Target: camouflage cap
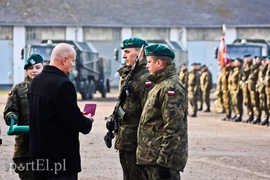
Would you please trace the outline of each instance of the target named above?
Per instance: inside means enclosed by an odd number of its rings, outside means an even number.
[[[175,56],[175,55],[173,51],[169,48],[163,45],[159,44],[153,44],[155,45],[151,45],[147,47],[145,47],[145,52],[146,56],[167,56],[172,58],[173,60]]]
[[[148,44],[147,41],[144,40],[140,38],[134,37],[133,38],[129,38],[124,40],[123,42],[122,40],[121,49],[129,48],[133,48],[142,47],[143,44],[145,47],[149,45]]]
[[[35,64],[43,62],[43,59],[41,55],[37,54],[32,54],[32,55],[28,57],[28,58],[25,62],[24,68],[25,70],[29,68],[27,67],[29,67]]]

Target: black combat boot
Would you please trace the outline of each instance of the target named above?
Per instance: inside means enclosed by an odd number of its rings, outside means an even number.
[[[227,120],[231,121],[235,121],[233,120],[238,116],[235,115]]]
[[[209,107],[205,110],[203,111],[205,112],[211,112]]]
[[[260,116],[258,116],[254,118],[252,122],[252,124],[260,124],[261,120]]]
[[[242,122],[248,123],[251,123],[253,121],[254,117],[252,114],[250,117],[249,115],[249,118]]]
[[[242,120],[242,116],[238,115],[237,114],[236,118],[233,119],[234,122],[241,122]]]
[[[261,125],[263,125],[269,126],[269,115],[268,115],[265,120],[264,119],[261,123]]]
[[[189,116],[191,117],[196,117],[196,113],[194,113]]]

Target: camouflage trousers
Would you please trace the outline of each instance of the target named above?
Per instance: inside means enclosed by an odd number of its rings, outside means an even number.
[[[15,165],[14,168],[16,173],[18,173],[20,179],[25,180],[35,180],[35,179],[31,171],[31,166],[27,166],[27,163],[31,163],[30,158],[14,158],[13,160]]]
[[[171,170],[170,169],[171,177],[172,178],[166,179],[161,179],[158,174],[157,167],[155,166],[144,166],[144,169],[147,173],[147,180],[178,180],[182,179],[180,177],[180,173],[179,171]]]
[[[120,150],[119,149],[119,153],[120,163],[122,167],[123,173],[123,179],[126,180],[146,180],[146,174],[142,166],[137,165],[136,162],[136,152],[128,152]]]

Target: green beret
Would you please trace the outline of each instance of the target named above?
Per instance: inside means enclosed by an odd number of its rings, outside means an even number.
[[[172,58],[173,60],[175,56],[175,55],[173,51],[169,48],[163,45],[159,44],[156,44],[152,45],[145,47],[145,52],[146,56],[167,56]]]
[[[29,67],[35,64],[43,62],[43,58],[38,54],[32,54],[32,55],[28,57],[28,58],[25,62],[24,68],[25,70]]]
[[[140,38],[134,37],[133,38],[129,38],[124,40],[123,42],[122,40],[121,49],[129,48],[133,48],[142,47],[143,44],[145,47],[149,45],[148,44],[147,41],[144,40]]]
[[[245,54],[244,53],[243,58],[247,57],[251,57],[253,55],[249,54]]]
[[[234,59],[237,60],[240,62],[242,62],[244,61],[240,58],[238,57]]]

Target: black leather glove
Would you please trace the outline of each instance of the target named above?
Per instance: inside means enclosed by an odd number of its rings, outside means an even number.
[[[12,118],[14,120],[14,124],[17,124],[18,120],[18,118],[16,114],[12,113],[7,117],[7,123],[9,126]]]
[[[113,131],[114,129],[114,124],[112,120],[110,120],[106,122],[106,127],[109,131]]]
[[[162,166],[160,166],[158,164],[157,169],[158,173],[160,178],[163,179],[167,179],[171,178],[171,176],[170,169]]]

